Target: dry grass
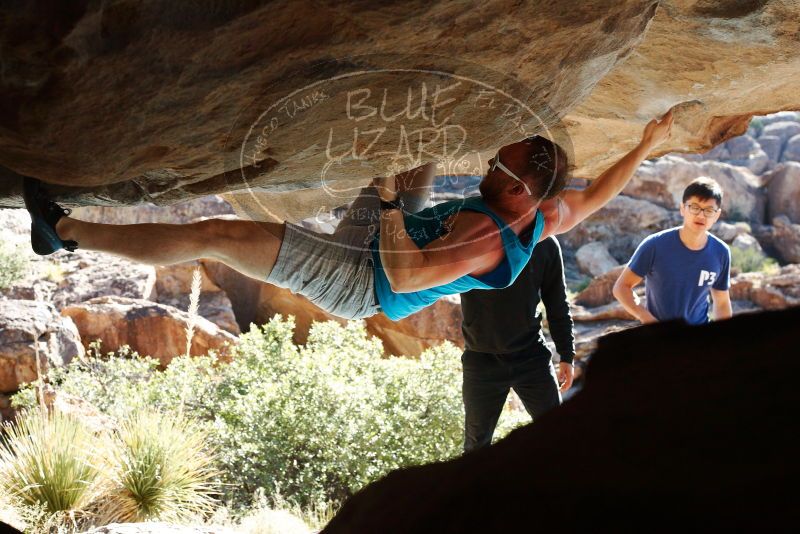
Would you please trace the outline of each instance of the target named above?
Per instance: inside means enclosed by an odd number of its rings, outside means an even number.
[[[110,446],[107,470],[111,484],[101,497],[97,511],[98,520],[101,524],[155,520],[171,522],[192,521],[210,514],[213,510],[216,492],[213,480],[218,474],[212,466],[214,458],[206,449],[207,434],[181,416],[165,415],[154,412],[142,411],[123,424]]]
[[[189,318],[186,330],[186,334],[187,338],[185,356],[190,356],[192,342],[193,338],[194,330],[196,326],[198,314],[199,300],[201,289],[201,278],[200,265],[193,270],[190,296],[190,300],[188,312]]]
[[[86,511],[101,491],[103,474],[101,466],[95,461],[98,448],[102,450],[103,444],[86,425],[70,415],[59,412],[48,412],[36,409],[21,413],[13,423],[5,425],[6,439],[0,448],[0,488],[5,495],[30,510],[40,509],[46,516],[68,516],[73,524],[86,516]]]

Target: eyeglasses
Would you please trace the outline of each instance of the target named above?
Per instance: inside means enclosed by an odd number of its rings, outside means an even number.
[[[526,191],[529,196],[532,196],[532,192],[526,183],[504,165],[500,161],[499,154],[499,150],[494,158],[489,170],[492,172],[497,168],[498,168],[512,178],[522,184]]]
[[[696,215],[700,214],[700,212],[703,212],[705,216],[710,218],[720,210],[720,208],[711,207],[703,208],[699,205],[694,203],[690,204],[685,204],[685,206],[691,214]]]

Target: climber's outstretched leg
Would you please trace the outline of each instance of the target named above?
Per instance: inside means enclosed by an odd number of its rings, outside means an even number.
[[[125,257],[134,261],[155,265],[166,265],[203,258],[210,258],[218,260],[246,275],[264,281],[272,269],[279,252],[284,233],[284,225],[277,223],[212,219],[190,224],[145,224],[115,225],[90,223],[63,216],[56,224],[56,230],[61,239],[77,241],[79,248],[105,252]]]
[[[32,235],[34,250],[40,254],[48,254],[60,248],[94,250],[113,254],[146,264],[165,265],[205,258],[215,259],[246,275],[261,280],[266,280],[271,272],[280,251],[286,229],[284,223],[275,223],[213,219],[191,224],[146,224],[114,225],[85,222],[69,217],[69,212],[48,199],[39,181],[28,178],[25,185],[25,202],[33,220]],[[430,164],[397,175],[398,187],[413,211],[423,208],[432,183],[435,166]],[[377,194],[368,201],[378,210]]]

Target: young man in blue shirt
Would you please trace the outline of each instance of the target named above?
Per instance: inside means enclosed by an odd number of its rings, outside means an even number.
[[[693,325],[709,322],[709,295],[713,303],[713,316],[715,320],[726,319],[733,315],[729,292],[730,280],[730,249],[723,241],[708,232],[720,217],[723,192],[717,181],[702,177],[694,180],[685,189],[680,210],[684,222],[682,226],[652,234],[643,240],[614,286],[613,294],[628,312],[644,323],[674,319],[682,319]],[[646,279],[646,307],[641,305],[632,289]]]

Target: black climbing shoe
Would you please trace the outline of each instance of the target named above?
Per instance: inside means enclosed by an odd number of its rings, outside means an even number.
[[[71,252],[75,251],[78,245],[76,241],[69,240],[65,241],[58,236],[55,229],[56,224],[62,217],[70,214],[71,210],[62,208],[57,204],[49,199],[41,186],[41,181],[26,176],[24,180],[23,196],[26,208],[31,217],[31,242],[34,252],[39,255],[49,255],[63,248]]]

